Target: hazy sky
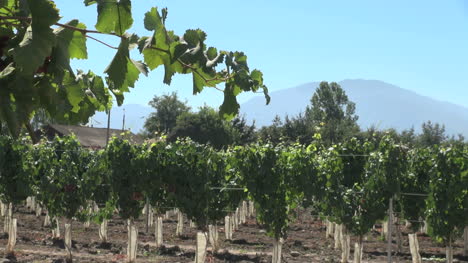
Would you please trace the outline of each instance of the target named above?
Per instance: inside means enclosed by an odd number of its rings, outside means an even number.
[[[186,29],[202,28],[208,35],[206,44],[224,50],[243,51],[247,54],[250,67],[262,70],[268,87],[272,91],[287,88],[314,81],[339,81],[345,79],[375,79],[385,81],[421,94],[468,107],[468,0],[398,0],[386,1],[364,0],[348,1],[320,0],[293,0],[289,1],[243,0],[232,1],[212,0],[189,1],[175,0],[133,0],[134,26],[129,30],[141,36],[152,34],[143,28],[143,15],[153,6],[168,7],[169,15],[165,25],[181,36]],[[126,95],[125,103],[147,104],[154,95],[176,91],[194,107],[206,104],[216,107],[221,103],[222,95],[219,91],[207,90],[196,96],[192,96],[191,76],[176,75],[170,87],[162,84],[162,68],[146,77],[142,76],[135,89]],[[80,0],[55,0],[65,22],[76,17],[93,29],[96,21],[96,6],[85,7]],[[88,39],[88,51],[91,59],[87,61],[78,61],[73,64],[81,69],[90,69],[101,75],[116,51]],[[94,35],[104,41],[118,45],[116,38]],[[243,102],[252,95],[242,95],[238,101]]]

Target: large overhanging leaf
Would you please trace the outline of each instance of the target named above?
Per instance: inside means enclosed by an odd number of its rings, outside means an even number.
[[[133,21],[131,10],[131,0],[86,0],[83,2],[87,5],[91,5],[97,3],[98,19],[95,28],[101,32],[108,33],[115,33],[121,35],[125,33],[132,25]]]
[[[32,19],[31,25],[27,28],[22,41],[13,51],[13,53],[17,66],[23,75],[31,75],[43,64],[46,57],[50,56],[55,40],[55,36],[50,26],[56,23],[59,19],[58,11],[53,3],[53,2],[45,0],[28,0],[30,10]]]
[[[140,72],[147,76],[148,70],[146,65],[141,62],[132,60],[129,56],[130,41],[128,37],[123,37],[121,41],[120,45],[116,54],[110,65],[106,68],[105,73],[108,73],[109,80],[112,84],[112,92],[117,93],[128,92],[130,87],[134,87],[135,83],[138,80]],[[119,106],[121,103],[119,101]]]

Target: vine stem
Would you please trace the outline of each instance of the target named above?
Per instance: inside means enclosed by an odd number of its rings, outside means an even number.
[[[125,36],[114,33],[109,33],[101,32],[96,30],[92,30],[84,29],[68,25],[60,23],[54,23],[54,25],[65,28],[80,32],[84,34],[91,34],[89,33],[95,34],[99,34],[115,36],[117,37],[124,38],[124,37]],[[11,19],[26,21],[31,21],[32,19],[31,17],[15,16],[4,16],[0,15],[0,20],[4,20]]]
[[[80,32],[86,37],[98,42],[110,48],[115,49],[119,49],[107,43],[89,35],[87,34],[99,34],[115,36],[117,37],[124,38],[124,36],[116,34],[117,33],[106,33],[95,30],[89,30],[76,27],[60,23],[55,23],[54,25],[68,29]],[[29,17],[13,16],[1,16],[0,14],[0,20],[17,19],[15,20],[26,21],[30,21],[33,19]],[[5,24],[10,22],[4,22]]]

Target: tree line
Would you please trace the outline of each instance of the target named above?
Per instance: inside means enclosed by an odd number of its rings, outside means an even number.
[[[360,128],[357,122],[359,117],[355,114],[356,105],[347,96],[344,90],[336,83],[322,82],[312,96],[309,104],[302,113],[295,116],[285,116],[284,120],[276,116],[271,125],[257,128],[254,123],[248,123],[244,116],[240,116],[231,121],[227,121],[217,115],[216,110],[206,105],[195,111],[175,93],[159,96],[155,96],[149,104],[154,110],[145,121],[143,136],[149,139],[160,133],[166,134],[171,141],[184,137],[188,137],[200,143],[208,143],[217,148],[222,148],[231,145],[244,145],[256,141],[268,142],[276,145],[280,143],[291,144],[295,143],[308,144],[314,140],[314,134],[319,133],[324,143],[328,145],[344,142],[350,138],[357,137],[362,139],[381,136],[385,133],[389,134],[397,141],[411,146],[426,147],[443,143],[464,142],[465,138],[461,135],[449,137],[445,132],[444,125],[427,121],[422,124],[421,133],[417,134],[414,128],[398,131],[394,129],[380,130],[374,126],[364,130]]]

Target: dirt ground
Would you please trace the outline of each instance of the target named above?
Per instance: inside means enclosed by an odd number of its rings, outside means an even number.
[[[0,262],[63,262],[66,254],[62,240],[52,240],[51,229],[42,227],[44,216],[36,217],[33,213],[27,212],[23,206],[15,210],[13,217],[18,219],[18,228],[17,243],[14,257],[5,258],[4,249],[8,239],[6,235],[0,236]],[[283,262],[293,263],[306,262],[340,262],[340,250],[333,250],[334,240],[325,237],[325,227],[321,221],[313,219],[305,210],[290,227],[287,238],[283,246]],[[127,233],[124,221],[116,217],[109,224],[108,236],[110,244],[99,244],[98,225],[92,223],[89,229],[85,229],[82,223],[74,222],[72,229],[73,250],[74,262],[125,262]],[[154,229],[150,229],[150,233],[145,233],[144,217],[136,221],[139,231],[138,262],[193,262],[194,256],[196,229],[189,227],[188,220],[184,226],[184,234],[181,238],[176,236],[176,216],[174,215],[163,222],[164,242],[165,246],[157,249],[154,242]],[[240,226],[239,230],[233,233],[233,241],[225,241],[223,223],[219,226],[221,250],[213,255],[209,250],[206,262],[271,262],[271,255],[273,239],[267,236],[262,228],[253,219],[249,219],[247,224]],[[381,240],[379,230],[368,234],[364,243],[363,262],[386,262],[386,242]],[[423,262],[445,262],[445,248],[431,241],[430,237],[420,234],[419,239]],[[411,262],[407,236],[404,232],[401,252],[397,254],[397,244],[393,242],[393,262]],[[454,254],[455,262],[468,262],[468,257],[462,257],[463,244],[461,239],[454,243]],[[351,262],[355,238],[351,237]],[[63,235],[63,224],[61,230]]]

